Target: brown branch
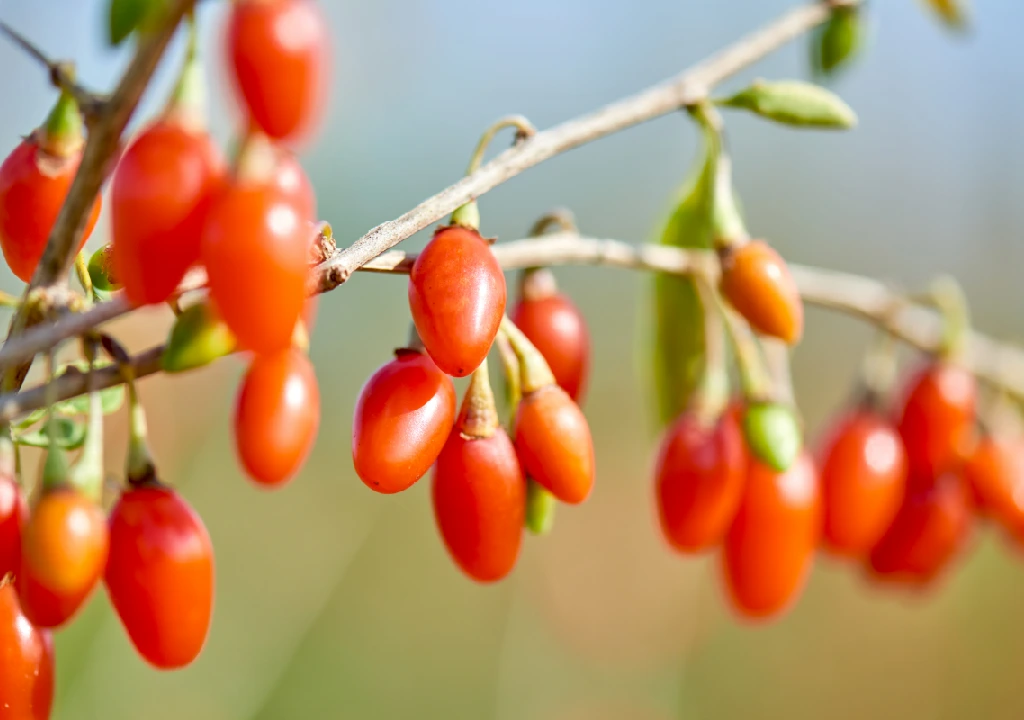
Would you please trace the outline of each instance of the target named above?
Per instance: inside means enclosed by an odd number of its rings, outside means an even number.
[[[793,10],[756,32],[742,39],[677,77],[614,103],[592,113],[566,122],[536,134],[501,154],[475,172],[418,205],[398,218],[379,225],[322,264],[313,279],[320,291],[327,291],[343,283],[361,266],[466,203],[475,199],[527,169],[576,147],[703,100],[715,85],[752,64],[791,40],[827,20],[832,5],[845,3],[816,2]]]
[[[582,238],[565,234],[554,235],[496,244],[492,249],[505,270],[536,266],[585,265],[628,269],[685,276],[699,274],[714,282],[719,268],[711,251],[686,250],[654,245],[634,245],[614,240]],[[866,277],[801,265],[789,265],[805,303],[852,315],[886,328],[897,337],[911,345],[925,351],[933,349],[939,339],[940,321],[936,313],[921,306],[901,302],[902,296],[881,282]],[[970,333],[964,362],[980,379],[1024,400],[1024,350],[998,342],[980,333]],[[0,395],[0,422],[10,421],[47,403],[47,395],[42,385],[23,392]],[[359,269],[369,272],[397,274],[407,274],[416,256],[395,250],[380,256]],[[62,400],[84,393],[87,387],[85,375],[73,374],[57,379],[57,397]],[[139,378],[159,372],[162,347],[155,347],[135,358],[133,363]],[[123,379],[115,367],[97,370],[97,389],[120,384]],[[93,308],[112,307],[116,300]],[[904,307],[894,314],[893,307]]]
[[[102,110],[104,99],[86,89],[76,82],[73,63],[65,61],[55,61],[48,57],[41,49],[4,21],[0,21],[0,31],[35,60],[47,68],[49,75],[50,83],[55,87],[71,94],[79,106],[86,120],[87,126],[91,126],[98,119]]]
[[[167,8],[161,23],[145,36],[113,94],[99,107],[98,114],[90,129],[80,165],[52,229],[43,255],[24,296],[27,301],[36,288],[64,287],[80,243],[87,218],[120,149],[121,136],[170,40],[184,16],[194,6],[195,0],[175,0]],[[34,303],[26,301],[12,320],[5,346],[26,329]],[[21,388],[31,363],[23,363],[10,374],[6,363],[1,365],[5,388]],[[57,305],[68,298],[54,298]]]

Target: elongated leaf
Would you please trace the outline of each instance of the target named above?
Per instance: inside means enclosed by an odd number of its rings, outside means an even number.
[[[155,23],[166,8],[166,0],[110,0],[108,23],[108,41],[111,47],[117,47],[138,30],[144,31]]]
[[[652,277],[651,301],[653,308],[645,308],[645,317],[650,318],[649,359],[645,366],[652,368],[649,386],[659,428],[668,424],[686,407],[699,382],[704,361],[704,313],[692,279],[655,273]],[[703,140],[703,155],[694,174],[683,187],[678,203],[663,226],[658,241],[661,245],[683,248],[711,248],[713,240],[714,188],[715,159],[718,151],[718,140],[710,131],[706,131]]]
[[[815,77],[829,77],[846,67],[856,56],[863,44],[866,28],[864,16],[859,6],[839,7],[833,10],[828,21],[817,29],[811,39],[811,58],[812,70]]]
[[[758,81],[736,94],[718,102],[723,106],[747,110],[772,121],[797,127],[809,127],[823,129],[849,129],[856,124],[856,115],[848,105],[832,92],[822,87],[802,81]]]
[[[58,445],[67,450],[80,448],[84,443],[86,434],[85,423],[66,417],[54,417],[50,422],[54,423]],[[51,444],[46,424],[38,429],[15,435],[16,444],[33,447],[46,448]]]

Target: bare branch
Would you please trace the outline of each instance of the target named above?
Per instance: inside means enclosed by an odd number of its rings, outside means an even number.
[[[513,269],[536,266],[587,265],[657,272],[682,276],[700,275],[713,282],[717,279],[718,264],[712,251],[678,249],[655,245],[635,245],[615,240],[583,238],[565,233],[496,244],[492,249],[504,269]],[[805,303],[852,315],[889,330],[895,336],[913,346],[926,351],[934,349],[940,338],[940,321],[935,312],[911,303],[881,282],[856,275],[800,265],[789,266]],[[964,362],[980,379],[1024,400],[1024,350],[998,342],[980,333],[970,333]],[[0,395],[0,422],[13,420],[25,413],[45,405],[48,397],[40,386],[23,392]],[[394,249],[359,268],[367,272],[401,274],[408,273],[416,257]],[[161,346],[147,351],[133,360],[138,378],[160,372]],[[85,375],[74,374],[56,380],[58,399],[64,399],[84,393],[86,389]],[[84,314],[63,319],[58,324],[74,322],[91,314],[115,317],[125,309],[116,299],[100,305]],[[105,368],[98,371],[98,388],[110,387],[123,381],[117,369]],[[74,328],[78,334],[88,330],[81,323]]]
[[[466,203],[477,198],[525,170],[553,157],[587,143],[703,100],[716,84],[757,61],[784,44],[826,20],[831,12],[829,3],[817,2],[794,10],[673,79],[616,102],[592,113],[566,122],[536,134],[501,154],[475,172],[418,205],[398,218],[381,224],[322,264],[313,280],[321,292],[343,283],[362,265]]]
[[[74,75],[74,68],[72,63],[65,61],[56,61],[51,59],[37,46],[5,22],[0,21],[0,31],[24,51],[48,70],[50,82],[53,86],[71,94],[79,106],[86,120],[87,126],[91,126],[99,117],[103,108],[104,99],[89,91],[76,82]]]

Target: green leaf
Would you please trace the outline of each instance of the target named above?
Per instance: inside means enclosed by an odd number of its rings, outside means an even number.
[[[728,98],[716,102],[722,106],[747,110],[772,121],[798,127],[809,127],[825,129],[849,129],[856,124],[857,118],[852,109],[831,91],[816,85],[800,81],[778,81],[768,82],[759,80],[744,90]]]
[[[970,16],[967,0],[923,0],[925,7],[950,30],[961,32],[965,31],[969,28]]]
[[[86,437],[86,424],[67,417],[55,416],[47,423],[35,430],[16,435],[14,439],[16,444],[31,447],[48,448],[50,443],[48,429],[49,423],[53,423],[58,446],[66,450],[77,449],[83,445]]]
[[[125,390],[123,385],[117,385],[99,391],[101,402],[102,411],[104,415],[114,413],[124,404]],[[54,407],[56,412],[67,415],[84,415],[88,413],[90,404],[89,395],[85,394],[80,396],[56,403]],[[88,373],[90,369],[89,364],[83,360],[78,360],[61,366],[57,377],[73,369],[82,373]],[[111,365],[110,360],[97,360],[94,367],[100,369]]]
[[[833,10],[828,21],[817,29],[811,40],[811,54],[812,71],[816,77],[829,77],[849,65],[862,45],[866,30],[864,19],[859,6],[838,7]]]
[[[645,309],[644,316],[650,318],[649,362],[652,369],[650,387],[658,428],[666,426],[686,408],[700,381],[704,357],[704,312],[693,281],[689,278],[655,273],[652,278],[651,310]],[[661,245],[680,248],[711,248],[713,241],[715,167],[719,147],[717,134],[706,128],[703,139],[703,155],[695,173],[681,191],[678,203],[663,226],[658,241]]]
[[[145,31],[153,26],[159,19],[166,9],[166,0],[111,0],[109,10],[108,41],[112,47],[117,47],[136,31]]]

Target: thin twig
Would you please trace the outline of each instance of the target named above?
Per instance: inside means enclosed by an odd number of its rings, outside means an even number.
[[[466,203],[477,198],[525,170],[560,154],[613,133],[666,114],[704,99],[715,85],[752,64],[791,40],[826,20],[830,12],[829,2],[815,2],[792,11],[673,79],[616,102],[592,113],[566,122],[536,134],[502,153],[475,172],[418,205],[398,218],[379,225],[322,264],[312,280],[321,291],[329,290],[343,283],[361,266]]]
[[[718,267],[711,251],[678,249],[654,245],[635,245],[615,240],[584,238],[563,234],[553,235],[496,244],[492,249],[504,269],[516,269],[537,266],[579,265],[611,267],[684,276],[699,274],[714,283]],[[861,276],[813,267],[791,264],[790,269],[805,303],[851,315],[885,328],[896,337],[923,351],[933,350],[940,339],[941,322],[934,310],[901,301],[903,296],[881,282]],[[969,336],[963,362],[981,380],[1024,400],[1024,351],[973,331]],[[0,422],[10,421],[45,404],[45,394],[39,386],[22,392],[0,395]],[[392,250],[360,268],[371,273],[407,274],[416,256]],[[161,346],[147,351],[133,360],[138,378],[160,372]],[[57,380],[59,400],[86,392],[85,378],[73,373]],[[61,320],[58,324],[79,320],[106,307],[106,315],[117,316],[116,299],[99,305],[86,313]],[[122,382],[118,372],[103,367],[100,372],[98,387],[105,388]],[[85,332],[88,328],[77,327],[77,332]]]
[[[91,126],[99,119],[103,109],[104,99],[83,87],[75,80],[73,64],[67,61],[56,61],[48,57],[41,49],[4,21],[0,21],[0,31],[35,60],[46,67],[49,74],[50,83],[55,87],[69,93],[73,96],[85,118],[87,126]]]

